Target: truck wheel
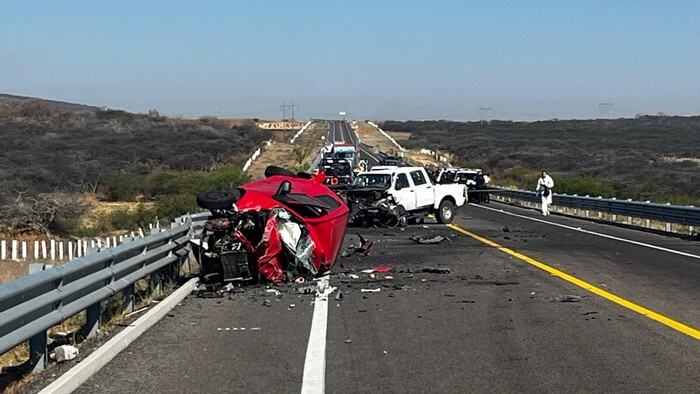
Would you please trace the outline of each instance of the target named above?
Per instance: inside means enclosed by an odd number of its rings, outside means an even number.
[[[455,209],[454,205],[451,201],[447,200],[443,200],[440,204],[436,216],[438,223],[444,224],[448,224],[452,222],[454,217]]]

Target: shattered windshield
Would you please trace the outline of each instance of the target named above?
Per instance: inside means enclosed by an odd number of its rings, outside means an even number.
[[[353,186],[360,187],[374,187],[389,188],[391,184],[391,175],[387,174],[362,174],[357,177],[353,182]]]

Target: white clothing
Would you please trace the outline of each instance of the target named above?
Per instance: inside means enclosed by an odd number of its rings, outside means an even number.
[[[549,213],[549,207],[552,203],[552,189],[554,185],[553,179],[547,174],[544,178],[540,177],[538,180],[536,191],[540,192],[545,190],[545,187],[549,191],[548,195],[541,194],[541,200],[542,212],[546,217]]]

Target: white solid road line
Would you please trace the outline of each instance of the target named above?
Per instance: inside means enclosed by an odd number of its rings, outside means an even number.
[[[496,212],[512,216],[534,221],[550,225],[568,229],[588,234],[641,246],[666,252],[693,258],[700,259],[700,255],[685,252],[658,246],[641,242],[605,234],[557,223],[541,219],[518,214],[494,208],[482,206],[477,204],[470,203],[469,205]]]
[[[161,319],[180,302],[192,292],[199,282],[198,277],[190,280],[133,323],[121,331],[83,360],[42,390],[39,394],[56,394],[71,393],[91,377],[147,330]]]
[[[315,300],[314,309],[309,339],[304,366],[301,394],[319,394],[325,392],[325,377],[326,339],[328,316],[328,297],[334,289],[330,287],[327,276],[320,279],[321,283],[320,288],[324,292],[318,292]]]

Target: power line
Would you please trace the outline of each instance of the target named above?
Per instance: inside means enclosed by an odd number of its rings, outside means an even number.
[[[286,100],[280,107],[283,113],[283,119],[287,121],[287,110],[290,110],[291,114],[291,121],[294,122],[295,120],[295,110],[299,108],[299,105],[292,103],[288,104],[287,105]]]

